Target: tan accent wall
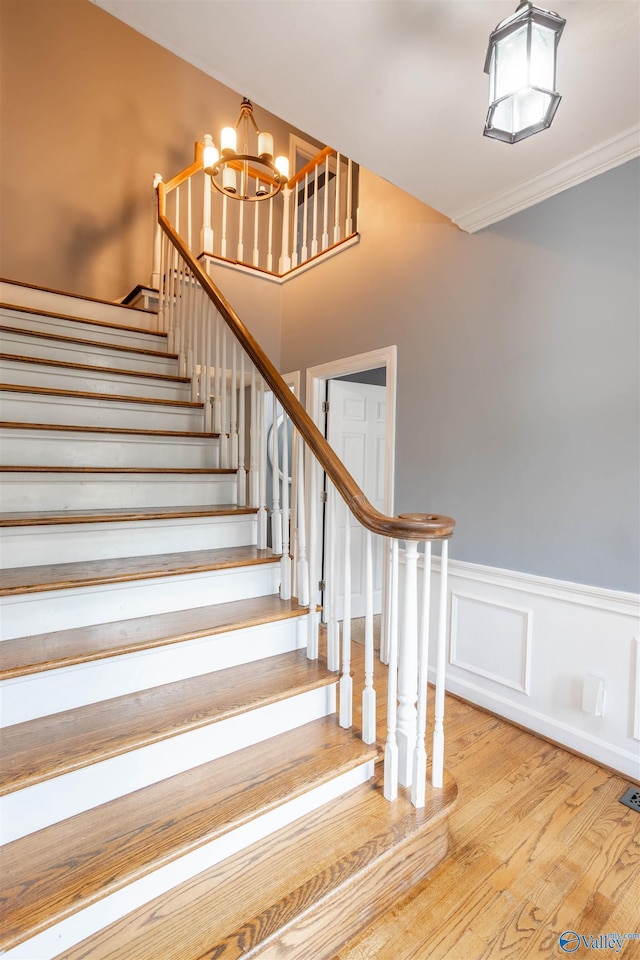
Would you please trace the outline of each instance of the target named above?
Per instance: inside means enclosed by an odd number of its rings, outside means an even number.
[[[241,96],[137,33],[86,0],[1,0],[0,201],[1,215],[0,274],[7,278],[104,298],[120,298],[137,284],[150,281],[153,220],[152,177],[157,171],[168,179],[192,161],[194,141],[236,119]],[[261,109],[258,118],[275,135],[278,145],[288,146],[288,127]]]

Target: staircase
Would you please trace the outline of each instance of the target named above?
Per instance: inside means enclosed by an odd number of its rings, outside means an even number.
[[[235,470],[216,467],[218,436],[203,431],[204,416],[150,312],[4,283],[0,319],[2,348],[1,660],[2,745],[1,956],[34,960],[116,957],[129,960],[261,957],[325,958],[425,875],[447,852],[447,816],[456,796],[450,779],[417,811],[403,795],[393,805],[384,800],[379,779],[379,748],[336,722],[337,675],[305,652],[309,609],[279,597],[280,557],[256,546],[256,508],[238,505]]]

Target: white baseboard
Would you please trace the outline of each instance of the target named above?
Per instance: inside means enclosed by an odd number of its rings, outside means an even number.
[[[639,595],[576,584],[452,559],[449,564],[449,631],[446,672],[447,690],[637,781],[640,777],[640,599]],[[583,681],[588,674],[603,680],[606,693],[603,716],[596,717],[582,711]],[[434,557],[434,576],[439,580],[439,559]],[[435,654],[430,657],[430,672],[434,680]]]

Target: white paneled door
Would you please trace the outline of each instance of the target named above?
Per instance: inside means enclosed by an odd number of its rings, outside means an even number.
[[[327,438],[334,449],[372,504],[381,511],[385,512],[385,445],[386,423],[386,390],[384,386],[337,380],[328,380],[329,408],[327,426]],[[343,619],[343,583],[344,531],[347,515],[351,523],[350,551],[351,555],[352,617],[365,616],[365,531],[345,508],[341,500],[338,505],[336,558],[338,563],[338,593],[336,597],[337,619]],[[382,540],[374,536],[374,614],[382,611],[383,568],[382,563]],[[330,545],[325,542],[325,556],[329,555]]]

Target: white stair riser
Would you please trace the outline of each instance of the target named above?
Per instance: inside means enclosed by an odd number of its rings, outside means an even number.
[[[197,431],[203,428],[203,412],[201,408],[179,407],[171,405],[140,403],[124,400],[108,400],[13,393],[9,391],[0,394],[0,404],[3,420],[18,422],[134,428],[185,431]]]
[[[0,473],[0,510],[7,512],[20,512],[50,510],[108,509],[114,507],[149,507],[230,504],[237,501],[237,483],[235,475],[186,475],[104,474],[24,473],[16,472],[6,474]]]
[[[281,806],[146,876],[63,921],[4,954],[5,960],[32,960],[36,957],[46,960],[55,960],[60,954],[130,912],[198,874],[256,843],[278,830],[326,804],[330,804],[349,791],[370,780],[374,772],[374,761],[369,761]]]
[[[1,640],[144,616],[254,597],[270,595],[278,591],[280,582],[280,566],[278,562],[177,576],[172,576],[27,594],[0,597],[0,622]]]
[[[153,378],[133,376],[125,373],[102,373],[70,368],[58,368],[44,364],[35,364],[5,359],[0,361],[0,379],[3,383],[46,388],[121,395],[151,397],[179,401],[191,400],[191,385]]]
[[[248,545],[256,541],[256,515],[242,515],[233,517],[207,517],[154,520],[10,527],[0,528],[0,565],[3,569],[50,564],[112,559],[236,546]]]
[[[175,466],[194,468],[206,467],[213,468],[218,466],[219,446],[217,438],[182,437],[157,437],[141,435],[111,434],[73,432],[14,428],[0,430],[0,455],[5,465],[48,466],[170,467]]]
[[[0,685],[0,704],[1,726],[4,727],[139,691],[303,648],[306,644],[307,617],[298,617],[158,647],[117,657],[112,657],[3,681]]]
[[[87,300],[62,293],[46,290],[28,288],[0,280],[0,301],[10,304],[18,311],[21,305],[30,308],[63,314],[84,319],[92,319],[105,323],[136,327],[152,331],[157,331],[157,314],[136,310],[111,303]]]
[[[57,341],[12,331],[0,331],[0,341],[2,352],[44,359],[49,359],[111,367],[130,370],[134,369],[161,375],[179,375],[178,362],[175,358],[156,356],[151,356],[135,352],[131,353],[110,348],[108,344],[98,346],[94,343],[86,345],[81,342]],[[82,331],[77,331],[76,335],[82,339],[91,339],[88,330],[82,338]],[[145,349],[155,349],[151,345]],[[5,322],[11,319],[4,317]],[[159,349],[164,350],[162,344]]]
[[[6,843],[114,799],[204,763],[224,756],[335,712],[336,693],[334,684],[302,693],[295,696],[158,742],[91,765],[9,794],[0,800],[1,843]]]

